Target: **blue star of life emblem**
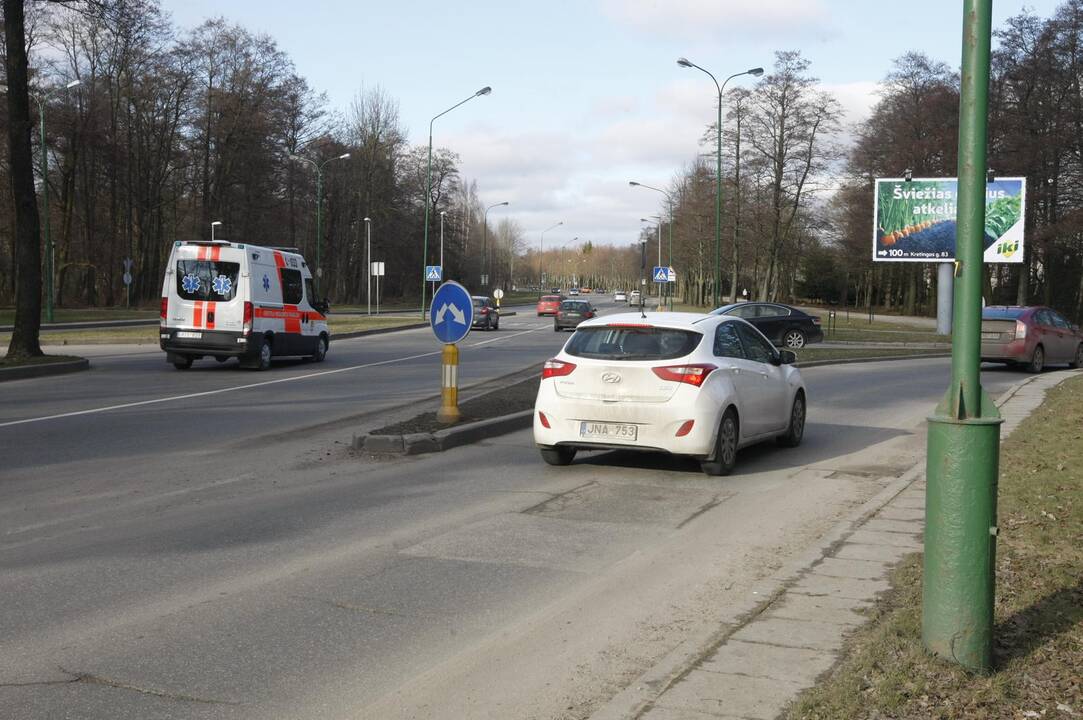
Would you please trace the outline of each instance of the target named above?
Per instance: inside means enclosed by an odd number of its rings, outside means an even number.
[[[269,276],[265,273],[262,280],[262,285],[265,291],[269,291],[270,283]]]
[[[182,286],[185,292],[190,293],[194,293],[199,290],[201,284],[199,278],[193,274],[188,274],[183,277],[182,282]]]
[[[218,294],[224,296],[229,294],[232,288],[232,283],[231,279],[223,275],[219,275],[213,280],[212,284],[213,290]]]

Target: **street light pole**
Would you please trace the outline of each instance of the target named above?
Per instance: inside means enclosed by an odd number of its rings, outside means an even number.
[[[495,207],[509,205],[509,202],[505,201],[504,202],[496,203],[487,207],[483,214],[483,237],[482,260],[481,266],[482,271],[479,275],[486,275],[485,270],[488,269],[491,275],[491,262],[489,262],[489,253],[487,247],[487,217],[488,211]],[[488,284],[492,285],[492,279],[490,276]],[[481,285],[484,287],[485,283]]]
[[[321,214],[322,202],[322,179],[323,169],[329,162],[350,158],[350,153],[345,153],[327,160],[322,163],[318,163],[308,158],[294,154],[289,155],[291,160],[311,164],[316,171],[317,183],[316,196],[316,274],[315,285],[318,294],[320,287],[320,279],[322,275],[322,268],[320,259],[322,236],[322,218]]]
[[[564,263],[564,250],[567,245],[573,244],[579,240],[579,236],[575,236],[572,240],[565,243],[560,247],[560,266],[561,274],[566,278],[566,266]]]
[[[544,236],[546,232],[564,224],[563,221],[559,221],[559,222],[542,231],[541,236],[539,250],[539,282],[544,292]]]
[[[444,220],[446,215],[446,211],[440,211],[440,235],[439,258],[439,264],[441,268],[441,274],[443,274],[444,260]]]
[[[641,187],[659,192],[667,198],[669,208],[668,251],[668,266],[673,266],[673,258],[672,254],[673,248],[673,226],[675,218],[674,216],[673,197],[669,192],[661,189],[634,181],[629,181],[629,185],[635,187]],[[668,293],[669,301],[669,309],[672,311],[673,293]]]
[[[654,215],[649,218],[641,218],[641,222],[650,222],[652,218],[657,221],[656,227],[657,231],[658,259],[658,266],[661,267],[661,226],[663,221],[660,215]],[[660,303],[662,298],[663,289],[663,285],[657,283],[658,287]]]
[[[713,298],[715,307],[720,306],[720,247],[721,225],[721,192],[722,184],[721,161],[722,133],[722,103],[725,86],[731,79],[744,75],[758,76],[763,74],[763,68],[757,67],[729,76],[720,86],[714,75],[707,70],[693,63],[682,57],[677,60],[678,66],[696,68],[709,76],[715,84],[718,94],[717,117],[716,181],[716,217],[714,279]]]
[[[73,80],[61,88],[56,88],[38,100],[39,108],[41,156],[41,170],[43,185],[44,217],[44,229],[46,249],[46,322],[54,322],[53,300],[54,296],[55,255],[51,237],[47,149],[45,127],[45,112],[48,101],[54,93],[68,90],[81,84],[81,80]]]
[[[366,292],[367,314],[371,315],[372,270],[371,251],[371,219],[367,216],[363,218],[366,228],[366,274],[367,288]]]
[[[430,121],[428,147],[428,153],[425,191],[425,206],[423,234],[423,241],[421,295],[421,317],[425,318],[425,284],[426,280],[425,269],[427,262],[427,251],[428,231],[431,197],[431,170],[433,135],[433,124],[436,119],[476,97],[491,94],[491,87],[487,86],[435,116]]]
[[[949,390],[928,419],[922,617],[922,637],[926,650],[982,674],[992,669],[996,562],[998,466],[1001,414],[981,385],[981,349],[983,245],[985,219],[992,0],[963,0],[964,16],[959,115],[957,224],[951,376]]]

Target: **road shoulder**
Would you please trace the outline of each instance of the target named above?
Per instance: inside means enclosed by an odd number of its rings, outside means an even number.
[[[653,720],[691,716],[773,718],[836,664],[846,636],[869,619],[865,612],[889,586],[887,575],[904,556],[920,550],[924,519],[924,457],[872,499],[860,506],[821,539],[819,547],[773,575],[776,584],[741,622],[680,646],[591,715],[592,720],[640,719]],[[1041,403],[1047,390],[1079,372],[1057,372],[1028,378],[1005,392],[997,402],[1005,419],[1001,436],[1006,437]]]

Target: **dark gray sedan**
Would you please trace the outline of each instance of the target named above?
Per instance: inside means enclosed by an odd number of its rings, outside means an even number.
[[[799,349],[810,343],[823,342],[823,333],[818,316],[810,315],[794,307],[778,303],[756,302],[743,302],[726,305],[712,311],[711,315],[727,315],[743,318],[753,325],[776,346],[791,349]]]

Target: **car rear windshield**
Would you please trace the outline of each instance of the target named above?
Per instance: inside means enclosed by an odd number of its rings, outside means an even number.
[[[542,302],[558,302],[561,300],[561,296],[549,295],[548,296],[544,296],[539,300]]]
[[[983,309],[982,318],[991,320],[998,319],[1017,319],[1025,312],[1026,308],[1014,307],[987,307]]]
[[[239,264],[234,262],[199,260],[178,260],[176,270],[176,284],[178,296],[186,300],[221,301],[230,301],[237,295]]]
[[[564,350],[570,355],[587,358],[611,360],[666,360],[682,357],[691,353],[698,345],[702,338],[701,334],[694,331],[668,328],[601,326],[577,329]]]

